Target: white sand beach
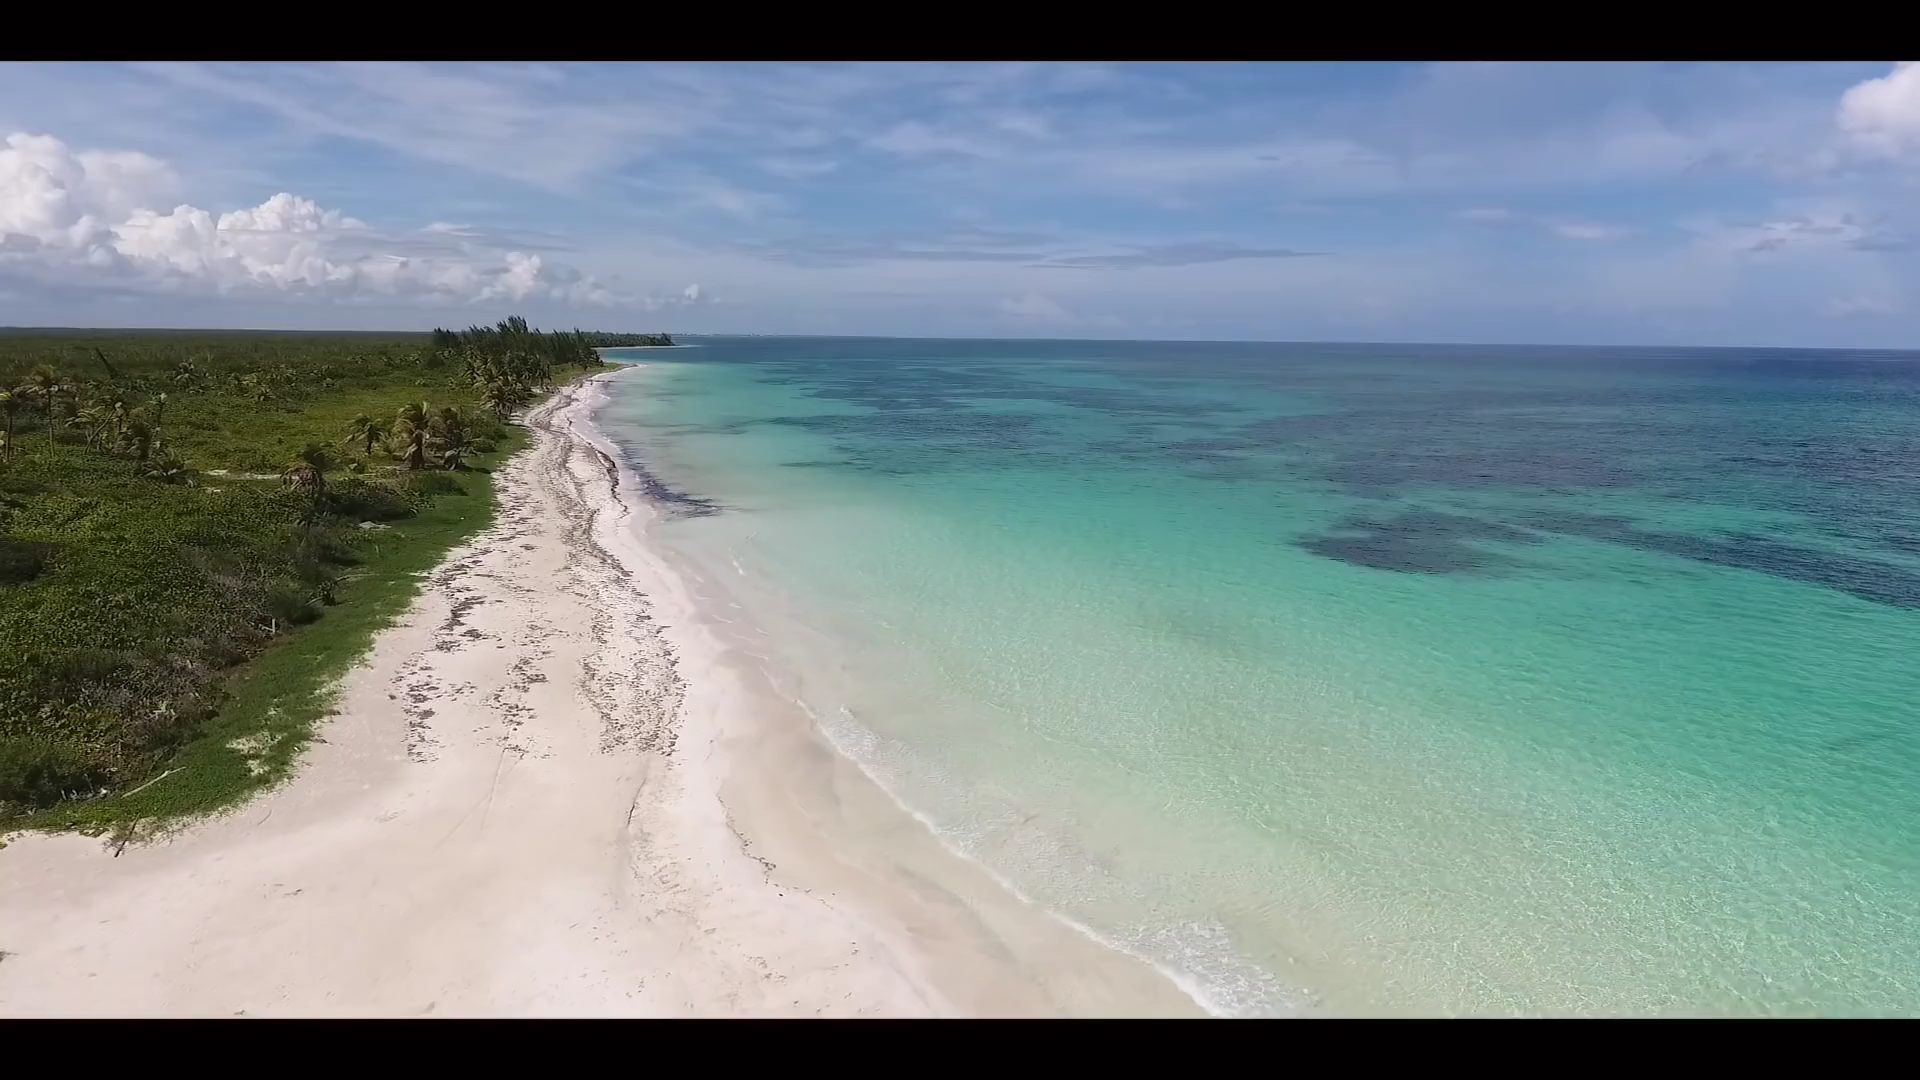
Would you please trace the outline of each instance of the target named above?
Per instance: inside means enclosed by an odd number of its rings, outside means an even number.
[[[116,854],[98,838],[17,835],[0,857],[0,1016],[920,1016],[1197,1015],[1201,1011],[1162,974],[1023,902],[948,849],[766,691],[706,627],[688,587],[644,543],[631,515],[650,511],[615,492],[633,482],[594,441],[585,418],[612,374],[566,389],[528,415],[536,442],[500,470],[498,522],[435,569],[417,602],[344,683],[338,707],[288,783],[234,812]]]

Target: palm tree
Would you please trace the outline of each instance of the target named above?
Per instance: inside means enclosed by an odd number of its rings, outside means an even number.
[[[481,403],[495,413],[501,420],[505,420],[520,400],[521,394],[518,388],[501,379],[497,379],[484,384],[481,395]]]
[[[45,365],[34,367],[19,390],[36,399],[45,417],[49,444],[53,445],[55,437],[55,419],[56,405],[62,395],[70,389],[59,372]]]
[[[388,425],[365,414],[358,414],[349,423],[345,441],[351,444],[363,444],[366,456],[371,457],[376,444],[388,435]]]
[[[326,447],[309,443],[282,473],[283,484],[295,492],[306,496],[306,504],[301,521],[302,527],[310,527],[317,517],[327,491],[326,471],[334,466],[335,462]]]
[[[120,445],[122,432],[130,418],[128,407],[124,396],[116,390],[110,390],[92,399],[91,405],[102,412],[104,423],[112,429],[105,443],[116,450]],[[69,419],[77,418],[83,410],[76,395]]]
[[[463,457],[469,446],[466,418],[457,408],[449,406],[438,410],[431,423],[434,444],[439,453],[441,464],[445,469],[454,470],[463,467]]]
[[[163,391],[154,395],[150,403],[153,413],[152,426],[156,440],[158,439],[165,408],[169,399],[169,395]]]
[[[86,428],[87,422],[80,419],[89,407],[110,399],[101,399],[95,387],[85,384],[70,384],[65,387],[65,395],[57,399],[50,421],[57,421],[63,427],[77,429]]]
[[[66,420],[67,426],[86,428],[86,446],[91,450],[106,430],[112,419],[112,413],[104,406],[91,405],[76,409]]]
[[[427,402],[410,403],[399,410],[391,435],[404,449],[402,456],[408,469],[419,469],[424,467],[427,444],[431,431]]]
[[[317,497],[324,494],[327,486],[325,472],[336,464],[330,453],[324,446],[309,443],[283,471],[282,482],[291,489]]]
[[[4,432],[6,440],[4,459],[11,460],[15,443],[14,433],[17,413],[26,400],[16,391],[0,389],[0,416],[4,416]]]

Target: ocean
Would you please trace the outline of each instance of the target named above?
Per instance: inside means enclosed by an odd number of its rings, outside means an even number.
[[[607,352],[647,366],[615,380],[596,424],[642,474],[661,511],[649,532],[730,603],[735,645],[813,715],[825,735],[943,838],[1033,902],[1154,963],[1219,1015],[1888,1015],[1920,1013],[1920,354],[1810,351],[1219,343],[705,338],[689,349]]]

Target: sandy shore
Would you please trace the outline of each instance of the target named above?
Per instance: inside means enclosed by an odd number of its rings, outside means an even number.
[[[594,443],[586,418],[601,389],[591,381],[564,391],[529,415],[535,444],[500,470],[498,523],[434,570],[419,600],[344,683],[339,708],[288,784],[237,811],[115,857],[99,839],[21,836],[0,852],[0,1015],[400,1016],[551,1015],[1195,1015],[1199,1010],[1163,976],[1020,901],[945,848],[804,724],[772,707],[745,667],[707,631],[686,586],[645,544],[634,516],[650,513],[630,475]]]

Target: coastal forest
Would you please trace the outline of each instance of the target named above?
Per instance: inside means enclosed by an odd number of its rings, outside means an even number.
[[[562,381],[607,367],[595,350],[609,344],[672,344],[667,336],[537,331],[517,316],[491,326],[424,334],[77,331],[0,331],[0,824],[119,832],[228,804],[279,778],[328,705],[329,688],[416,592],[419,576],[492,518],[492,469],[527,439],[513,415]]]

